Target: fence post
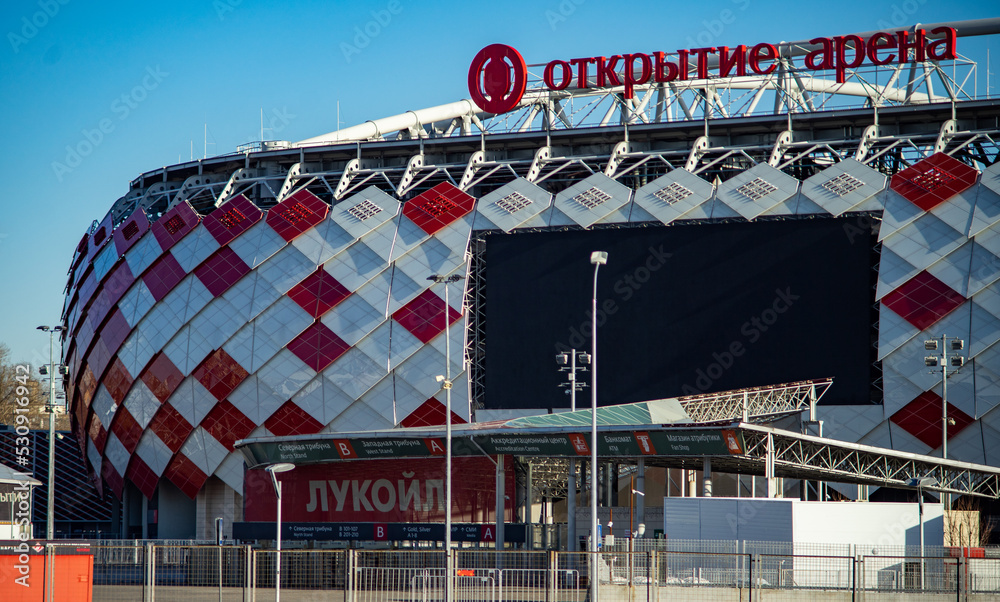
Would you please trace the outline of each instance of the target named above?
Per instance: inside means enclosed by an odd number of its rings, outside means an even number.
[[[345,588],[346,586],[345,599],[348,602],[354,602],[356,598],[356,552],[353,548],[346,550],[346,557],[345,566],[347,573],[345,577]]]
[[[248,560],[247,559],[248,565],[247,577],[249,586],[251,602],[255,602],[256,598],[256,566],[257,554],[248,544],[247,548]]]
[[[653,584],[655,575],[654,570],[654,554],[651,550],[647,550],[646,554],[647,576],[647,602],[652,602],[653,598]]]
[[[749,562],[749,582],[748,586],[749,592],[749,598],[750,602],[754,601],[754,592],[760,580],[756,573],[759,569],[759,565],[757,561],[756,555],[752,554],[747,555]]]
[[[155,546],[151,543],[147,543],[145,549],[146,581],[144,589],[144,598],[145,602],[154,602],[155,598]]]
[[[957,571],[956,576],[956,601],[961,602],[963,589],[968,589],[962,585],[966,585],[965,580],[967,565],[967,560],[965,557],[965,552],[963,548],[961,548],[956,567]]]
[[[556,582],[556,555],[555,551],[551,549],[547,549],[546,552],[548,568],[545,574],[546,586],[546,602],[557,599],[555,594]]]
[[[46,543],[46,549],[44,577],[45,585],[44,589],[45,593],[45,598],[47,602],[54,602],[55,561],[55,547],[50,543]]]

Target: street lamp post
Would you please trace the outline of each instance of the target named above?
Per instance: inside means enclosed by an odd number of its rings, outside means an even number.
[[[48,456],[47,505],[46,539],[50,540],[54,539],[54,515],[55,493],[55,376],[57,371],[54,361],[54,336],[56,332],[60,332],[65,328],[61,325],[51,326],[40,326],[36,328],[50,334],[50,360],[48,365],[49,387],[49,397],[47,407],[49,415],[48,441],[49,445]]]
[[[593,586],[593,602],[597,602],[599,594],[598,524],[597,459],[597,388],[596,384],[597,364],[597,287],[599,267],[607,263],[608,252],[595,251],[591,253],[590,261],[594,266],[591,324],[592,328],[591,370],[591,407],[592,411],[591,432],[591,541],[592,567],[591,582]]]
[[[269,473],[276,495],[277,502],[276,525],[276,570],[275,593],[275,602],[280,602],[281,559],[282,523],[282,492],[281,483],[277,478],[276,473],[280,473],[289,471],[295,468],[295,465],[290,463],[279,463],[268,466],[265,470]]]
[[[445,293],[445,325],[446,365],[445,375],[437,377],[438,382],[441,382],[446,394],[446,445],[445,506],[445,546],[447,570],[445,598],[447,602],[452,599],[451,576],[452,512],[452,415],[451,394],[452,384],[450,366],[450,313],[449,284],[460,281],[463,276],[456,274],[449,276],[433,275],[427,278],[436,283],[444,285]]]
[[[923,477],[921,478],[911,479],[908,484],[912,487],[917,487],[918,493],[918,512],[920,543],[921,569],[921,590],[925,590],[925,580],[924,576],[925,570],[925,562],[924,557],[925,553],[924,546],[923,496],[921,490],[925,487],[930,487],[938,485],[939,481],[934,477]]]

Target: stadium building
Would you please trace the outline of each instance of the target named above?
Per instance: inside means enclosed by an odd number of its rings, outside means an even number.
[[[965,90],[975,65],[961,56],[962,38],[1000,33],[1000,19],[988,19],[788,43],[582,59],[560,58],[530,67],[512,47],[491,45],[474,58],[468,78],[473,99],[402,113],[299,142],[265,141],[226,155],[150,170],[131,182],[128,192],[83,234],[72,260],[66,290],[63,351],[74,431],[99,487],[110,489],[124,504],[122,532],[211,539],[216,516],[230,523],[244,519],[245,458],[235,447],[239,440],[436,425],[445,421],[445,393],[437,377],[450,371],[453,422],[479,422],[569,409],[554,355],[590,347],[591,251],[609,252],[598,295],[599,403],[606,406],[832,377],[818,410],[825,437],[919,454],[940,455],[977,464],[1000,466],[1000,168],[997,164],[1000,104]],[[940,367],[930,373],[924,356],[944,354],[951,364],[945,392]],[[460,509],[469,520],[484,520],[483,503],[470,498]],[[936,338],[947,351],[925,351],[925,342]]]

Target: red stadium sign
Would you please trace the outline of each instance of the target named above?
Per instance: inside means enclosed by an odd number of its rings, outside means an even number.
[[[633,98],[635,85],[688,80],[693,71],[694,78],[722,77],[771,74],[776,68],[781,54],[776,44],[760,43],[750,47],[743,45],[683,49],[670,56],[663,52],[625,54],[551,61],[544,66],[543,80],[547,89],[557,91],[573,87],[580,89],[623,86],[625,98]],[[804,66],[810,70],[835,70],[837,83],[844,83],[846,70],[861,67],[866,59],[873,66],[897,63],[952,60],[956,58],[956,29],[939,26],[929,32],[937,39],[929,39],[926,30],[879,32],[866,39],[853,35],[814,38],[808,43],[815,47],[805,55]],[[480,108],[494,114],[510,111],[519,104],[526,88],[527,72],[525,61],[516,49],[502,44],[493,44],[482,49],[473,60],[468,77],[470,95]],[[710,61],[716,59],[716,73],[710,73]]]
[[[436,459],[379,460],[304,465],[281,475],[284,521],[311,523],[371,522],[376,523],[427,523],[444,520],[445,510],[444,460]],[[489,458],[480,457],[453,458],[453,519],[459,522],[490,522],[495,520],[495,466]],[[244,520],[252,522],[273,521],[276,515],[276,497],[270,480],[264,470],[249,470],[245,475]],[[507,467],[505,489],[513,491],[513,469]],[[505,504],[508,511],[514,506],[508,499]]]

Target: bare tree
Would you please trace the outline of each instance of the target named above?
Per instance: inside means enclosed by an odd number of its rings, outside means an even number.
[[[993,528],[991,522],[981,520],[980,506],[976,499],[966,496],[962,496],[954,503],[953,508],[945,512],[944,521],[945,546],[968,547],[980,547],[989,540]]]
[[[42,429],[48,427],[48,415],[46,411],[48,391],[34,375],[33,367],[26,363],[19,363],[12,360],[10,349],[6,344],[0,343],[0,424],[17,425],[17,415],[23,415],[22,423],[32,429]],[[66,423],[65,419],[58,422]]]

